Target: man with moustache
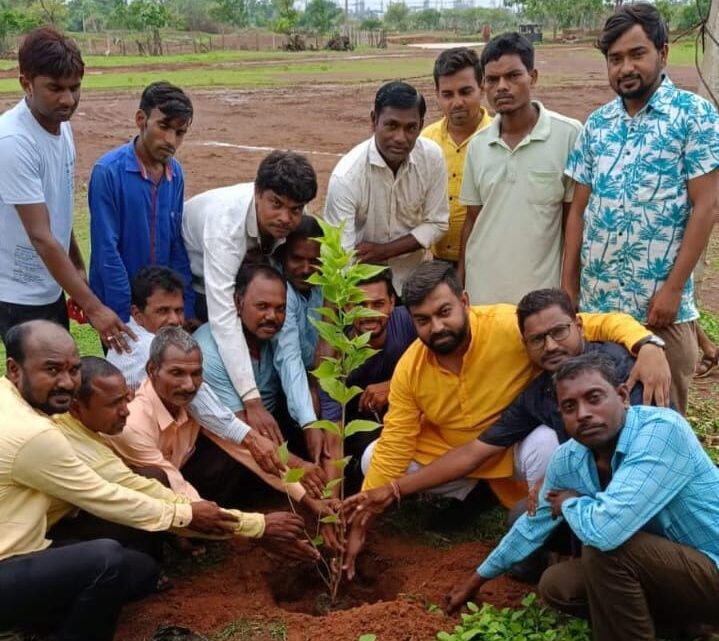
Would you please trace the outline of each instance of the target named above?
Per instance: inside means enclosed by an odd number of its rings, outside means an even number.
[[[0,308],[0,339],[14,325],[31,319],[47,319],[68,327],[69,321],[64,290],[85,313],[105,345],[121,350],[127,348],[126,334],[134,337],[120,318],[100,301],[88,286],[84,262],[73,232],[75,150],[72,132],[69,122],[79,103],[84,64],[77,44],[50,26],[32,30],[25,36],[18,52],[20,82],[25,95],[17,105],[0,116]]]
[[[557,450],[548,468],[535,516],[523,515],[474,574],[454,587],[446,602],[451,613],[478,596],[479,588],[537,549],[560,523],[566,522],[583,544],[581,558],[552,565],[543,574],[539,587],[544,602],[562,611],[590,619],[595,641],[654,641],[658,636],[692,638],[698,636],[700,624],[718,625],[719,571],[719,471],[710,459],[687,422],[678,413],[666,408],[629,406],[629,390],[616,373],[613,362],[595,351],[565,361],[554,375],[558,403],[569,440]]]
[[[459,200],[468,143],[473,135],[490,124],[493,119],[481,105],[482,93],[482,74],[479,58],[474,50],[464,47],[457,47],[444,50],[435,61],[433,73],[438,104],[443,114],[442,118],[424,128],[420,136],[434,141],[441,147],[447,167],[448,177],[448,194],[450,214],[448,232],[432,246],[433,257],[451,262],[456,267],[459,259],[461,234],[466,216],[466,207]]]
[[[498,112],[491,125],[476,134],[469,143],[459,202],[467,206],[467,215],[462,232],[458,271],[473,305],[504,303],[516,304],[527,292],[542,288],[559,286],[564,222],[573,195],[573,182],[563,174],[567,158],[581,129],[579,122],[546,109],[540,102],[532,99],[532,92],[538,77],[532,44],[518,33],[506,33],[492,39],[482,50],[481,64],[488,104]]]
[[[182,167],[175,157],[192,122],[193,105],[182,89],[164,81],[149,84],[143,91],[135,118],[138,133],[133,140],[103,155],[94,165],[88,186],[91,243],[90,282],[93,291],[126,322],[130,318],[131,296],[131,282],[140,269],[148,265],[167,266],[179,274],[184,282],[185,317],[189,320],[195,317],[189,260],[181,237],[184,194],[184,177]]]
[[[686,413],[689,389],[698,359],[696,327],[699,315],[694,298],[693,271],[705,247],[714,222],[717,199],[717,168],[719,164],[719,119],[715,107],[705,99],[676,87],[665,73],[668,53],[668,31],[658,10],[646,1],[624,5],[607,20],[597,42],[606,59],[609,82],[618,97],[591,114],[567,164],[566,175],[577,183],[566,231],[563,286],[583,310],[596,312],[621,311],[632,315],[664,340],[672,374],[672,398],[680,412]]]

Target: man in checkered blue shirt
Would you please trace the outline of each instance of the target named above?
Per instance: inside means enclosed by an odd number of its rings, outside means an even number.
[[[475,595],[485,582],[500,575],[540,547],[554,529],[565,520],[583,544],[582,557],[551,566],[543,575],[539,587],[544,601],[575,616],[591,617],[594,641],[654,641],[658,628],[665,637],[668,627],[684,632],[687,625],[719,624],[719,473],[685,420],[671,409],[629,405],[627,387],[617,381],[613,363],[600,353],[588,353],[566,361],[555,374],[556,393],[565,428],[571,440],[560,446],[550,461],[535,517],[522,516],[472,576],[455,587],[448,598],[448,611],[454,611]]]

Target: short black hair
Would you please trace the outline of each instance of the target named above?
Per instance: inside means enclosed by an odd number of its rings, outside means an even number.
[[[494,37],[487,44],[483,49],[480,60],[481,64],[482,73],[485,74],[485,68],[488,63],[499,60],[502,56],[509,55],[515,55],[519,56],[527,71],[531,72],[534,68],[534,48],[531,42],[527,38],[516,32],[508,32]]]
[[[132,280],[131,287],[131,304],[136,306],[141,312],[146,308],[148,299],[159,289],[167,293],[173,293],[177,292],[184,293],[185,285],[181,276],[176,272],[168,267],[154,266],[147,266],[140,269]]]
[[[316,217],[308,214],[302,214],[300,221],[300,225],[288,235],[284,243],[277,248],[274,255],[276,259],[279,263],[283,264],[288,250],[296,240],[300,240],[317,239],[322,237],[323,233]]]
[[[620,386],[624,381],[619,378],[616,366],[613,360],[605,354],[597,351],[591,351],[568,359],[562,363],[553,376],[553,380],[555,387],[563,380],[571,380],[576,378],[581,374],[588,372],[597,372],[611,385],[616,388]]]
[[[107,378],[117,376],[123,377],[122,373],[116,366],[105,359],[97,356],[83,356],[81,359],[81,381],[80,386],[76,394],[76,398],[86,406],[88,405],[92,394],[91,386],[94,379],[99,378]]]
[[[445,50],[441,53],[436,60],[434,66],[433,73],[435,88],[439,89],[439,78],[445,76],[450,76],[466,68],[470,68],[474,69],[475,77],[479,86],[482,82],[482,71],[478,55],[475,50],[465,47],[456,47]]]
[[[75,42],[53,27],[45,26],[30,31],[23,40],[18,51],[18,61],[20,73],[30,80],[38,76],[47,76],[52,78],[83,77],[85,67],[79,48]]]
[[[374,118],[377,119],[384,108],[389,107],[399,109],[417,109],[421,120],[423,120],[426,113],[426,102],[422,94],[418,92],[416,88],[409,84],[401,81],[393,81],[385,84],[377,91],[374,104]]]
[[[455,295],[461,296],[463,289],[456,272],[452,265],[443,261],[429,261],[420,263],[411,273],[403,285],[402,294],[402,302],[408,307],[420,305],[436,287],[443,283],[447,284]]]
[[[646,2],[637,2],[630,4],[625,4],[618,8],[616,12],[607,19],[595,45],[606,57],[609,49],[614,42],[635,25],[640,25],[648,38],[659,52],[668,42],[669,36],[667,27],[660,13],[655,6]]]
[[[384,282],[386,286],[389,297],[396,296],[396,293],[393,284],[393,274],[391,268],[387,268],[372,277],[363,280],[358,283],[358,285],[365,285]]]
[[[256,277],[261,276],[271,280],[279,280],[286,289],[287,285],[287,281],[283,274],[270,263],[266,261],[264,262],[246,262],[242,264],[236,276],[235,283],[235,295],[244,296],[249,285]]]
[[[158,108],[167,119],[180,119],[191,122],[193,118],[193,106],[190,98],[186,95],[182,89],[166,81],[160,81],[152,83],[145,88],[141,96],[139,108],[149,117],[153,109]]]
[[[573,304],[570,298],[566,292],[558,288],[546,288],[532,291],[524,296],[518,303],[516,310],[520,332],[524,333],[524,325],[527,318],[532,315],[540,312],[553,306],[557,306],[564,312],[573,319],[576,318],[576,312]]]
[[[314,199],[317,193],[317,179],[315,170],[304,155],[290,151],[274,150],[262,160],[258,168],[255,180],[255,189],[261,193],[269,189],[278,195],[289,198],[297,203],[304,204]]]

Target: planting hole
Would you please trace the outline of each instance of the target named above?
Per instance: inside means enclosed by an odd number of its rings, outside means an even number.
[[[352,582],[344,580],[340,587],[338,598],[336,604],[331,604],[326,586],[315,569],[307,565],[276,565],[265,574],[273,597],[278,607],[288,611],[319,616],[335,610],[343,610],[380,601],[393,601],[402,590],[404,577],[400,570],[392,565],[390,561],[370,552],[366,552],[357,559],[356,574]]]

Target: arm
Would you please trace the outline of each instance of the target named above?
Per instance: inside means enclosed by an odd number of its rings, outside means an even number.
[[[185,282],[184,297],[185,320],[195,319],[195,292],[192,286],[192,276],[189,259],[182,237],[182,222],[184,202],[184,177],[179,163],[175,163],[174,170],[175,170],[174,201],[172,212],[171,229],[172,237],[170,249],[169,266],[180,274]]]
[[[574,198],[568,209],[565,202],[564,244],[562,264],[561,286],[570,296],[576,307],[579,296],[579,284],[581,264],[580,257],[583,238],[584,215],[591,193],[591,188],[587,185],[576,183],[574,191]]]
[[[203,382],[194,398],[188,407],[189,412],[201,425],[221,438],[240,444],[250,431],[251,427],[239,419],[227,406],[223,404],[208,384]]]
[[[463,176],[459,199],[461,203],[467,205],[467,214],[461,231],[460,240],[460,252],[458,262],[458,274],[463,285],[465,284],[465,268],[466,246],[483,204],[480,191],[475,177],[476,173],[473,149],[474,145],[471,141],[468,146],[463,172]]]
[[[351,190],[342,179],[333,174],[329,181],[323,219],[335,226],[344,225],[342,236],[342,245],[347,250],[355,249],[357,242],[357,236],[355,226],[355,219],[357,211],[357,203]]]
[[[652,327],[662,328],[674,322],[684,287],[705,247],[714,223],[714,212],[717,202],[717,181],[718,173],[715,169],[708,173],[687,181],[688,195],[693,207],[692,213],[689,218],[676,260],[667,279],[650,301],[647,313],[647,324]]]
[[[467,243],[482,207],[480,206],[467,206],[467,214],[462,227],[460,239],[460,251],[457,272],[464,287],[465,281],[465,261],[466,247]]]
[[[87,280],[86,268],[84,260],[73,230],[71,234],[70,244],[68,253],[71,261],[79,273],[82,280]]]
[[[360,242],[357,246],[357,256],[361,261],[370,263],[377,262],[383,262],[393,257],[415,251],[423,247],[412,232],[392,241],[385,243],[379,243],[367,241]]]

